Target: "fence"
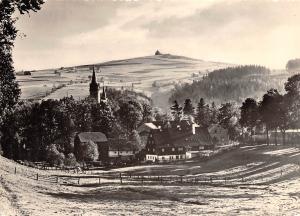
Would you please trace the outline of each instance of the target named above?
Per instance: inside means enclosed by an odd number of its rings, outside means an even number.
[[[178,184],[185,185],[183,184],[214,185],[228,185],[226,186],[235,185],[258,184],[263,184],[271,181],[275,179],[299,170],[300,165],[292,165],[290,166],[286,165],[272,169],[268,171],[264,169],[273,168],[271,164],[270,167],[258,169],[256,171],[237,174],[211,175],[202,174],[196,175],[175,175],[171,176],[153,175],[134,175],[131,173],[105,173],[97,175],[89,175],[85,174],[77,175],[49,175],[28,171],[24,171],[23,169],[15,167],[13,171],[14,174],[20,174],[27,178],[39,181],[69,185],[89,185],[112,184],[163,184],[167,185]]]

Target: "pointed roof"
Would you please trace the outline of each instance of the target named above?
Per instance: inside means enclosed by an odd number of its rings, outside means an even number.
[[[95,67],[96,66],[93,66],[93,70],[92,79],[91,83],[97,83],[96,80]]]

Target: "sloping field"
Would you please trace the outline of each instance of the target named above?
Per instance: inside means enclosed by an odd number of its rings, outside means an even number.
[[[300,149],[297,147],[263,146],[248,146],[226,153],[206,162],[194,160],[173,164],[144,166],[124,168],[108,171],[101,171],[100,175],[111,173],[126,172],[135,175],[161,175],[165,177],[175,175],[183,175],[196,177],[203,176],[218,178],[228,177],[228,184],[203,184],[189,183],[177,184],[168,183],[158,184],[137,184],[125,183],[121,184],[107,180],[101,178],[101,184],[97,183],[97,178],[94,183],[80,184],[65,184],[44,178],[36,180],[35,175],[59,175],[66,174],[59,171],[42,171],[25,167],[0,157],[0,174],[1,178],[0,193],[0,215],[40,215],[183,215],[273,215],[297,215],[300,211],[300,182],[299,173]],[[76,176],[87,176],[85,173]],[[93,175],[98,173],[93,171]],[[14,173],[16,167],[17,173]]]
[[[162,97],[153,97],[155,105],[165,108],[168,102],[169,90],[176,84],[180,83],[191,82],[195,79],[199,79],[203,75],[212,70],[226,67],[230,64],[205,61],[174,55],[166,54],[157,56],[148,56],[122,60],[113,61],[97,64],[95,64],[99,82],[102,76],[104,78],[100,81],[104,81],[106,86],[117,88],[124,88],[131,89],[133,84],[134,90],[145,93],[148,96],[160,94],[162,91]],[[30,76],[17,75],[17,79],[22,90],[21,99],[40,99],[45,98],[57,99],[70,95],[77,99],[86,97],[89,93],[89,77],[92,73],[92,65],[84,65],[80,66],[36,71],[32,72]],[[66,86],[57,90],[56,87],[64,83]],[[198,77],[192,77],[193,72]],[[155,81],[156,86],[152,86]]]

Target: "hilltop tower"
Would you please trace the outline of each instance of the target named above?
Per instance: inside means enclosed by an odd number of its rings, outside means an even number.
[[[89,88],[90,93],[90,97],[96,99],[94,100],[99,101],[99,89],[100,87],[98,83],[97,83],[95,71],[95,67],[93,67],[93,71],[92,78],[90,85],[90,90]]]

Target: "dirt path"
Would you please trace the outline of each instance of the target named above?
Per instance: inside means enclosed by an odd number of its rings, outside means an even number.
[[[11,189],[9,188],[5,182],[1,175],[0,180],[0,216],[10,216],[21,215],[19,209],[19,207],[17,203],[16,197],[13,193]]]

